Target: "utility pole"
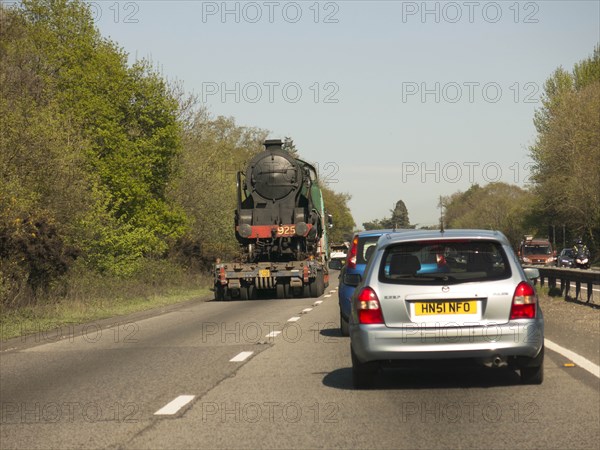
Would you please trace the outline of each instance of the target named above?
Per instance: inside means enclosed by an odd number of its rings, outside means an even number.
[[[440,216],[440,231],[443,232],[444,232],[444,227],[443,208],[442,197],[441,194],[439,198]]]

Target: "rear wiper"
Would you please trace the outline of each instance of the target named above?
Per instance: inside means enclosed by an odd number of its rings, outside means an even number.
[[[411,279],[409,278],[416,279],[438,279],[438,277],[434,277],[428,274],[397,274],[389,276],[394,279]]]
[[[456,278],[445,273],[439,273],[437,274],[433,273],[431,274],[427,274],[423,277],[427,277],[433,279],[439,279],[445,281],[456,281]],[[417,274],[417,278],[421,275]]]

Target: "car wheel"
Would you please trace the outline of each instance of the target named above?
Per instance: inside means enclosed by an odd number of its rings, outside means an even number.
[[[535,365],[526,366],[520,368],[521,380],[522,384],[542,384],[543,380],[544,369],[543,365],[544,359],[544,349],[543,347],[539,354],[535,359]]]
[[[346,319],[345,320],[340,310],[340,327],[341,335],[345,337],[349,336],[349,324],[347,320]]]
[[[352,381],[355,389],[366,389],[371,387],[372,385],[378,369],[378,362],[371,362],[363,363],[359,362],[351,347],[352,369]]]

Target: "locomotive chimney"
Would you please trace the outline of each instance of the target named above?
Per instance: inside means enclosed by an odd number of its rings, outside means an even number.
[[[274,150],[282,150],[283,141],[280,139],[273,139],[269,140],[265,140],[264,144],[267,151]]]

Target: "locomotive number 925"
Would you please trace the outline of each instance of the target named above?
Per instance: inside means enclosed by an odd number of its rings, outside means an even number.
[[[296,226],[294,225],[282,225],[284,226],[278,226],[276,236],[279,237],[283,237],[294,236],[296,233]]]

